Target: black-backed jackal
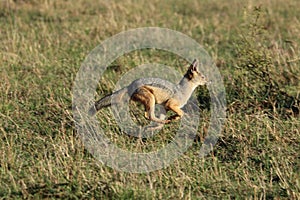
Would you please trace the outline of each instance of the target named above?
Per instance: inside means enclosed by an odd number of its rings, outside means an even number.
[[[191,96],[196,87],[200,85],[205,85],[207,81],[206,77],[199,72],[198,67],[198,61],[195,59],[181,80],[177,85],[168,83],[165,80],[157,78],[143,78],[133,81],[130,85],[102,98],[95,102],[94,106],[89,110],[89,114],[93,115],[99,110],[110,105],[115,102],[118,103],[126,93],[129,95],[131,100],[142,103],[145,108],[145,117],[150,120],[161,123],[168,123],[172,120],[176,120],[181,118],[184,114],[183,110],[181,109],[187,102]],[[155,104],[160,104],[164,106],[167,111],[171,110],[176,113],[174,116],[172,116],[166,120],[158,119],[155,115]],[[114,101],[111,100],[114,98]]]

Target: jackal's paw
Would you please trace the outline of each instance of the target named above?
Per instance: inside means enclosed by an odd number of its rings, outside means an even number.
[[[171,123],[172,120],[166,119],[168,120],[164,120],[164,123],[167,124]]]
[[[149,120],[150,118],[148,112],[145,112],[144,114],[145,118]]]

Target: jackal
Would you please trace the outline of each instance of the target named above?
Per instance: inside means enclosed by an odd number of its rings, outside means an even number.
[[[149,120],[154,121],[160,123],[168,123],[172,120],[177,120],[181,118],[184,114],[183,110],[181,109],[187,102],[191,96],[196,87],[200,85],[204,85],[208,82],[206,78],[198,69],[198,61],[196,58],[192,63],[183,77],[177,85],[173,84],[162,79],[156,78],[143,78],[133,81],[130,85],[102,98],[95,102],[94,106],[90,108],[89,115],[93,115],[99,110],[105,107],[110,106],[115,103],[121,102],[125,94],[129,95],[130,99],[134,101],[139,102],[143,104],[145,109],[145,117]],[[176,113],[176,114],[165,120],[160,119],[155,116],[155,104],[160,104],[164,106],[167,111],[171,110]]]

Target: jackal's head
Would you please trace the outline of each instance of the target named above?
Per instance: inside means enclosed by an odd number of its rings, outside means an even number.
[[[199,71],[198,66],[199,63],[197,59],[195,59],[190,66],[188,70],[185,75],[186,78],[190,81],[197,85],[204,85],[208,82],[205,76]]]

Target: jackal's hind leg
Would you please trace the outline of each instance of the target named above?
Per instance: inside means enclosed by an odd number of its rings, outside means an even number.
[[[181,118],[184,114],[184,113],[181,108],[180,108],[176,102],[176,101],[169,100],[166,104],[166,108],[170,110],[171,110],[177,114],[174,115],[169,117],[168,120],[177,120],[181,119]]]
[[[145,88],[142,87],[138,89],[137,90],[134,94],[133,93],[132,100],[140,102],[144,105],[145,109],[145,117],[150,120],[155,122],[162,123],[167,123],[170,121],[168,120],[164,120],[158,119],[155,115],[155,98],[153,94],[148,90]]]

